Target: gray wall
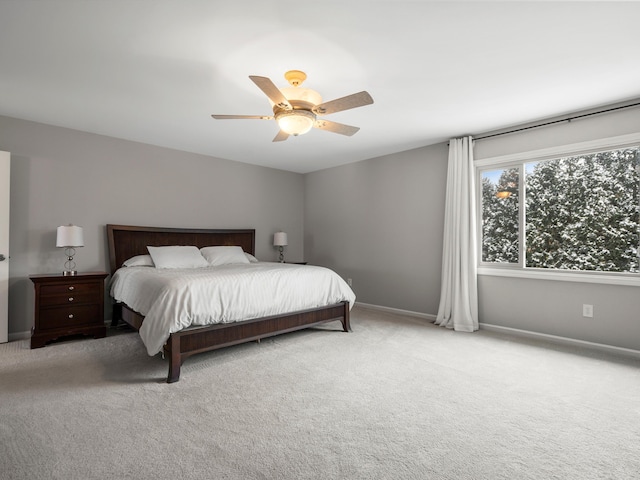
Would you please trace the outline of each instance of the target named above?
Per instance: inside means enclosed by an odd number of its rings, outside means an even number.
[[[84,227],[85,247],[77,249],[76,262],[79,271],[108,270],[108,256],[105,227],[106,223],[197,228],[256,228],[256,255],[263,260],[277,260],[277,253],[272,244],[273,233],[282,228],[290,237],[285,257],[292,260],[303,259],[303,222],[304,180],[302,175],[132,142],[0,116],[0,149],[11,152],[10,277],[9,286],[9,332],[15,336],[30,330],[33,320],[33,287],[28,274],[58,272],[62,270],[65,258],[62,250],[55,247],[56,226],[71,223]]]
[[[446,144],[439,144],[312,173],[305,175],[305,254],[308,261],[331,267],[345,278],[351,278],[358,302],[367,303],[427,314],[436,314],[439,303],[443,228],[448,148]]]
[[[273,232],[281,228],[289,233],[288,259],[330,266],[345,278],[352,278],[358,301],[435,316],[439,302],[445,191],[448,147],[444,143],[316,172],[304,176],[18,120],[0,116],[0,149],[12,152],[10,304],[10,333],[23,332],[30,328],[34,309],[30,273],[59,272],[65,257],[55,246],[55,227],[71,222],[84,226],[86,247],[78,250],[77,261],[80,270],[108,269],[104,224],[111,223],[198,227],[257,228],[257,256],[270,261],[278,257],[271,244]],[[636,287],[481,276],[479,280],[480,322],[640,350],[640,296]],[[631,109],[476,142],[475,157],[480,159],[640,131],[640,109]],[[594,304],[594,319],[582,318],[582,303]]]
[[[308,174],[305,179],[305,254],[309,261],[331,266],[345,278],[352,278],[357,301],[433,315],[437,313],[440,290],[441,263],[444,205],[448,146],[441,144]],[[482,323],[640,350],[640,291],[636,287],[484,276],[479,276],[479,316]],[[475,159],[481,159],[631,133],[640,131],[640,109],[635,108],[475,142]],[[594,318],[582,318],[582,303],[594,304]]]

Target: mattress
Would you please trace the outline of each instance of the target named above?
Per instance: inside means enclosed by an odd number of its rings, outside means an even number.
[[[154,355],[161,351],[170,334],[190,327],[234,322],[293,312],[348,301],[350,309],[355,301],[355,294],[342,278],[335,272],[326,267],[265,262],[187,269],[159,269],[145,266],[125,267],[116,271],[110,283],[111,296],[145,317],[140,334],[149,355]]]

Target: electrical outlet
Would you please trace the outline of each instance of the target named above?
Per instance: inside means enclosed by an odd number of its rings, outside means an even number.
[[[593,316],[593,305],[585,304],[583,304],[583,317],[587,317],[592,318]]]
[[[347,278],[347,284],[351,287],[353,286],[353,282],[351,278]]]

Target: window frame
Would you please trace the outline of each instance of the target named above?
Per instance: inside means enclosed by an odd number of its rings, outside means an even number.
[[[530,267],[525,266],[526,258],[525,193],[525,163],[542,161],[625,148],[640,145],[640,132],[630,134],[559,146],[478,160],[474,160],[476,183],[477,255],[477,274],[504,277],[512,277],[562,281],[594,283],[617,285],[640,286],[640,272],[606,272],[550,269]],[[519,263],[510,263],[486,262],[482,260],[482,171],[515,168],[519,168],[519,197],[520,201],[518,233],[519,243]]]

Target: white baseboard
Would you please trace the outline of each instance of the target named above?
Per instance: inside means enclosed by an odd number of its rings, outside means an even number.
[[[488,331],[511,334],[511,335],[542,340],[564,345],[584,347],[609,353],[618,354],[640,358],[640,351],[626,348],[575,339],[547,334],[540,333],[524,330],[501,326],[484,323],[479,324],[480,329]]]
[[[412,311],[399,309],[371,304],[356,302],[355,305],[356,306],[369,309],[378,310],[398,314],[410,316],[421,318],[432,322],[436,320],[436,315],[428,314],[421,313]]]
[[[502,333],[507,333],[516,336],[548,341],[560,344],[585,347],[609,353],[621,354],[638,358],[640,358],[640,351],[626,348],[558,336],[507,327],[484,323],[479,323],[480,329],[490,331]],[[355,302],[355,306],[363,308],[410,316],[420,318],[432,322],[436,320],[436,315],[423,313],[359,302]],[[29,331],[8,334],[8,342],[28,339],[31,335],[30,331]]]
[[[626,348],[575,339],[523,330],[484,323],[479,323],[480,329],[484,330],[510,334],[516,336],[548,341],[559,344],[584,347],[609,353],[618,354],[640,358],[640,351]],[[436,320],[437,315],[428,314],[364,303],[356,302],[355,306],[363,308],[416,317],[433,322]]]

